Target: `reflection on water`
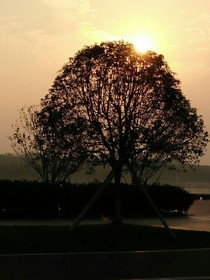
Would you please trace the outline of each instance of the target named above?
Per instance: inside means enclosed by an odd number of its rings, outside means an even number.
[[[180,186],[184,188],[187,191],[194,194],[210,194],[210,184],[209,182],[205,183],[201,182],[188,182],[183,185],[184,186],[180,185]],[[176,184],[178,185],[180,184]]]
[[[177,217],[167,218],[165,219],[168,225],[172,228],[190,230],[209,231],[210,233],[210,200],[196,200],[191,207],[188,212],[188,216],[184,217]],[[158,226],[162,226],[162,224],[158,218],[144,218],[140,219],[130,219],[125,222],[136,224],[145,225]]]
[[[210,200],[195,200],[193,204],[190,208],[188,212],[189,215],[196,216],[210,216]]]

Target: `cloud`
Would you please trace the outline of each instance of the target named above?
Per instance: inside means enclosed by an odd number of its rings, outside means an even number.
[[[189,21],[193,24],[197,24],[200,23],[198,24],[209,22],[210,18],[210,15],[204,12],[201,13],[195,16],[193,14],[191,21]]]
[[[25,55],[29,52],[33,55],[48,54],[54,56],[56,51],[63,52],[72,49],[74,50],[82,45],[82,42],[88,39],[87,33],[91,33],[90,29],[91,23],[88,22],[88,17],[91,12],[89,1],[85,0],[75,1],[68,0],[68,1],[63,0],[57,1],[53,0],[33,1],[29,2],[34,4],[27,5],[28,1],[20,0],[21,6],[14,2],[16,9],[12,8],[10,12],[9,5],[5,4],[2,10],[4,10],[5,14],[0,15],[0,35],[2,39],[0,43],[1,47],[16,56],[20,52],[18,56]],[[85,26],[90,28],[85,31]],[[16,50],[12,47],[15,46]]]

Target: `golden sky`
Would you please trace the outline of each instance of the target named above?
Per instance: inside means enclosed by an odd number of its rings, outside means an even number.
[[[41,98],[46,94],[58,71],[68,59],[84,46],[109,40],[122,39],[129,41],[134,41],[140,38],[150,41],[153,50],[164,55],[168,64],[182,82],[182,89],[187,98],[191,100],[192,106],[197,108],[199,114],[203,115],[207,130],[210,132],[210,88],[209,84],[210,72],[210,0],[202,0],[111,0],[9,0],[0,2],[0,54],[1,58],[0,79],[0,92],[1,96],[0,107],[0,154],[11,152],[10,144],[7,138],[13,131],[11,126],[18,117],[18,110],[25,105],[38,104]],[[200,163],[210,165],[210,144],[208,150]]]

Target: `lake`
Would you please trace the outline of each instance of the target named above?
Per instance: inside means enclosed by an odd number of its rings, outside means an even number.
[[[193,204],[190,208],[188,212],[188,216],[181,217],[177,217],[165,218],[165,220],[170,228],[187,230],[206,231],[210,232],[210,200],[195,200]],[[162,225],[161,221],[157,218],[143,218],[141,219],[130,219],[125,221],[129,223],[144,225],[157,226],[162,226]]]
[[[187,182],[183,188],[187,191],[188,191],[193,194],[197,194],[210,195],[210,183],[204,183],[200,182],[200,183]]]
[[[188,216],[180,217],[173,217],[165,219],[170,228],[178,229],[202,231],[206,231],[210,232],[210,200],[195,200],[188,212]],[[19,225],[48,226],[64,225],[68,226],[72,224],[73,221],[68,219],[56,220],[57,219],[47,220],[42,219],[40,220],[0,220],[0,225],[10,226]],[[123,219],[125,223],[129,223],[142,225],[155,226],[162,226],[161,220],[155,217],[150,218],[127,219]],[[80,224],[89,224],[100,223],[102,224],[111,222],[108,220],[88,220],[84,219]]]

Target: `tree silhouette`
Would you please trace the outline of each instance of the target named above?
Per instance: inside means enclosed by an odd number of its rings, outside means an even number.
[[[47,128],[51,130],[56,127],[58,137],[68,138],[72,131],[68,129],[68,123],[73,115],[74,120],[80,119],[83,124],[82,134],[83,144],[89,159],[94,164],[109,164],[114,172],[115,184],[115,222],[121,222],[120,189],[120,183],[123,169],[128,168],[134,181],[140,178],[140,174],[150,171],[150,177],[163,166],[168,163],[174,161],[192,165],[197,164],[200,157],[203,153],[208,140],[208,136],[204,128],[202,117],[197,115],[196,109],[191,107],[189,102],[182,93],[179,80],[177,80],[164,59],[163,55],[156,54],[155,52],[139,53],[135,50],[132,44],[120,41],[105,42],[84,48],[76,53],[64,66],[56,78],[49,92],[42,101],[42,118]]]
[[[81,144],[80,147],[80,152],[78,152],[78,143],[81,136],[75,133],[75,129],[68,124],[68,133],[71,133],[71,144],[69,139],[68,143],[58,136],[55,128],[51,131],[45,127],[43,121],[40,117],[38,106],[30,106],[30,107],[20,109],[20,116],[16,124],[14,125],[15,131],[9,138],[11,140],[12,146],[15,152],[23,157],[23,158],[39,175],[42,181],[54,183],[62,182],[69,178],[70,175],[78,170],[82,163],[84,154],[81,153]]]

